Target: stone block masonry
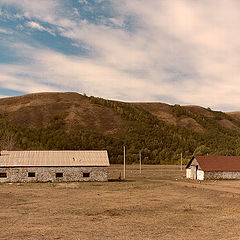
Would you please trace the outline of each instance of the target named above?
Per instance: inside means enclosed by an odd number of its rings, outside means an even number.
[[[216,171],[214,172],[205,172],[204,175],[204,179],[240,179],[240,172],[238,171]]]
[[[77,167],[72,167],[0,167],[0,183],[7,182],[64,182],[85,181],[108,181],[107,171],[107,167]]]

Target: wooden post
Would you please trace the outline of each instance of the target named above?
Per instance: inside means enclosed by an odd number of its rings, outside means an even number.
[[[181,172],[182,170],[182,162],[183,158],[182,160],[183,157],[181,152]]]
[[[140,175],[142,171],[142,166],[141,168],[142,163],[141,154],[141,149],[139,153],[140,165]]]
[[[125,181],[126,178],[126,148],[124,145],[124,176],[123,177]]]

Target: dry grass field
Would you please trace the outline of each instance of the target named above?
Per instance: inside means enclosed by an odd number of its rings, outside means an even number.
[[[104,183],[99,182],[81,183],[68,183],[0,184],[0,239],[82,239],[159,239],[164,240],[187,239],[240,239],[240,181],[208,181],[200,182],[183,179],[184,172],[179,172],[179,166],[143,166],[143,173],[139,175],[138,166],[128,166],[128,181],[121,182],[111,181]],[[116,165],[109,168],[109,178],[114,179],[118,178],[121,167]]]

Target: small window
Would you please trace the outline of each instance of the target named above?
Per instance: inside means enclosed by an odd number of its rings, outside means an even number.
[[[28,172],[28,177],[35,177],[35,172]]]
[[[88,172],[83,172],[83,177],[86,178],[90,177],[90,173]]]
[[[0,174],[0,178],[7,178],[7,173],[5,172],[1,172]]]
[[[63,173],[59,172],[56,173],[56,178],[60,178],[63,177]]]

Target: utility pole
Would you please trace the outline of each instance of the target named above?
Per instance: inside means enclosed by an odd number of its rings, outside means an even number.
[[[181,153],[181,172],[182,170],[182,159],[183,161],[182,151]]]
[[[123,151],[124,149],[124,176],[123,177],[125,181],[126,177],[126,148],[125,145]]]
[[[140,167],[140,175],[142,171],[142,169],[141,165],[142,165],[141,152],[142,150],[139,151]]]

